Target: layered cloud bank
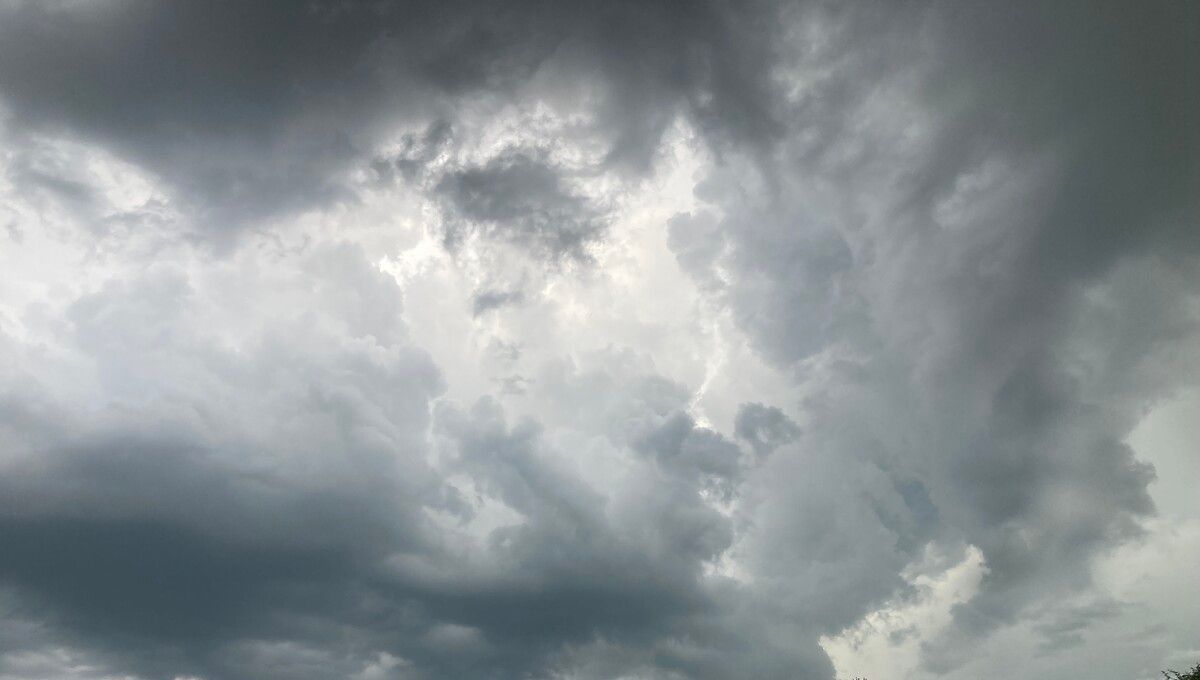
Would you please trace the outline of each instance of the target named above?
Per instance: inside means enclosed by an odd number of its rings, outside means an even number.
[[[16,3],[0,9],[0,678],[824,678],[882,668],[892,677],[1060,677],[1061,664],[1081,664],[1099,677],[1138,677],[1195,652],[1200,610],[1187,564],[1200,554],[1200,507],[1177,500],[1192,490],[1155,474],[1195,470],[1191,411],[1200,367],[1198,7],[1190,3],[340,3]],[[1120,631],[1120,659],[1104,654],[1111,631]]]

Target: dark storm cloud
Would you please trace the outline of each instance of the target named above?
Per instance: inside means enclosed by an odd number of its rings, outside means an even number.
[[[399,289],[350,246],[324,246],[299,257],[285,278],[260,283],[255,300],[283,300],[305,290],[305,307],[280,306],[231,346],[221,331],[239,325],[211,320],[245,313],[241,278],[232,266],[209,279],[168,267],[110,282],[70,304],[62,339],[93,367],[103,396],[81,410],[71,393],[24,372],[30,349],[6,335],[0,336],[6,370],[0,424],[6,450],[0,500],[0,576],[22,616],[35,616],[35,630],[5,634],[12,669],[40,650],[66,647],[85,654],[98,667],[149,678],[189,673],[212,680],[269,677],[524,677],[575,664],[568,650],[611,646],[608,668],[674,668],[698,678],[723,678],[732,667],[747,667],[746,677],[768,677],[797,664],[823,668],[819,656],[755,644],[742,613],[726,611],[737,595],[705,583],[704,568],[733,542],[733,521],[708,505],[701,494],[712,486],[729,495],[742,475],[740,449],[678,412],[688,391],[653,374],[631,381],[618,372],[577,379],[579,390],[600,379],[622,384],[629,398],[585,408],[600,415],[600,428],[617,442],[627,436],[607,409],[643,419],[645,464],[614,495],[560,462],[535,419],[509,424],[500,405],[486,398],[467,410],[436,399],[442,379],[397,320]],[[518,517],[490,531],[478,546],[455,542],[456,530],[486,511],[472,499],[482,492]],[[429,467],[430,446],[435,446],[440,468]],[[450,527],[433,523],[431,515],[449,518]]]
[[[159,5],[125,2],[95,4],[11,2],[0,11],[0,95],[20,128],[39,133],[65,132],[109,148],[166,179],[198,228],[221,236],[256,219],[290,210],[355,199],[339,174],[369,162],[382,135],[400,122],[430,123],[439,134],[423,141],[444,143],[460,97],[508,99],[543,66],[557,83],[594,83],[601,98],[594,126],[607,141],[612,166],[644,168],[678,107],[690,109],[717,138],[758,139],[772,131],[763,73],[764,43],[756,37],[769,18],[715,4],[556,2],[531,1],[498,5],[466,2],[406,3],[182,2]],[[420,158],[405,156],[396,167],[409,175]]]
[[[521,27],[533,16],[551,17],[529,5],[509,10],[436,3],[174,3],[162,5],[119,2],[88,6],[17,2],[4,10],[0,89],[20,124],[41,131],[66,130],[103,145],[167,178],[208,229],[227,229],[283,209],[351,199],[335,175],[371,152],[377,124],[430,117],[446,99],[467,91],[493,88],[526,75],[561,37],[544,29],[518,40]]]
[[[110,215],[67,157],[38,146],[55,135],[108,149],[165,183],[172,206],[203,234],[242,237],[267,218],[358,199],[343,175],[368,169],[381,187],[404,182],[440,207],[448,245],[477,235],[551,261],[580,258],[610,234],[607,206],[579,186],[596,177],[634,182],[653,166],[664,131],[680,117],[700,134],[713,161],[694,190],[702,208],[663,224],[679,265],[772,363],[795,377],[800,426],[777,407],[743,403],[730,439],[689,415],[692,389],[660,375],[634,352],[611,348],[587,368],[553,361],[532,379],[503,378],[541,411],[519,418],[488,397],[467,408],[442,398],[444,378],[401,321],[401,290],[355,245],[311,244],[273,260],[233,246],[221,257],[108,272],[60,311],[32,303],[13,324],[0,309],[0,597],[20,605],[0,615],[0,642],[17,652],[76,647],[116,673],[236,678],[419,677],[833,677],[817,638],[837,633],[908,586],[901,573],[930,545],[980,548],[988,567],[978,595],[956,607],[948,631],[923,643],[928,669],[950,671],[996,628],[1032,616],[1031,606],[1085,589],[1092,557],[1139,532],[1153,473],[1123,442],[1144,409],[1191,375],[1200,230],[1196,225],[1197,6],[1186,3],[920,4],[522,3],[10,3],[0,8],[0,91],[12,153],[5,180],[35,205],[73,213],[96,233],[128,237],[165,219],[154,210]],[[601,143],[597,167],[571,168],[539,146],[455,157],[471,128],[511,103],[560,103],[585,94],[590,102],[584,137]],[[1072,645],[1112,608],[1103,603],[1037,618],[1048,651]],[[479,288],[470,303],[475,316],[522,300],[520,290]],[[617,481],[595,473],[603,454],[630,466]],[[25,342],[24,324],[51,327],[55,343]],[[722,558],[735,554],[746,578],[720,572]],[[521,356],[514,345],[495,345],[511,369]],[[0,670],[23,667],[19,657],[0,654]]]
[[[396,179],[396,172],[403,179],[409,182],[414,182],[423,178],[429,166],[450,141],[453,135],[452,127],[445,119],[439,119],[430,124],[421,134],[408,133],[402,136],[399,150],[390,157],[381,157],[372,162],[372,167],[382,181],[391,181]]]
[[[564,185],[560,170],[528,153],[508,150],[482,165],[449,172],[439,180],[434,191],[445,200],[450,212],[444,231],[444,242],[452,249],[469,234],[475,233],[485,238],[506,241],[532,252],[556,259],[564,257],[585,258],[588,244],[602,237],[608,221],[602,211],[585,198],[574,193]]]
[[[698,480],[706,486],[711,486],[728,497],[741,474],[741,449],[710,429],[697,427],[694,418],[682,412],[675,412],[666,417],[661,424],[642,436],[635,444],[635,448],[648,455],[653,456],[661,467]]]
[[[259,676],[236,650],[257,640],[285,640],[345,657],[343,665],[357,670],[385,646],[365,631],[346,644],[345,635],[371,619],[359,600],[370,596],[380,561],[394,553],[438,553],[421,513],[424,507],[454,510],[459,501],[426,467],[421,456],[429,400],[441,390],[440,376],[424,354],[407,346],[385,303],[396,287],[364,263],[353,248],[323,250],[310,257],[301,285],[325,288],[326,306],[299,312],[324,330],[304,333],[305,340],[281,346],[274,335],[299,319],[287,320],[233,352],[191,323],[203,313],[213,291],[177,272],[115,283],[74,303],[69,340],[94,362],[108,395],[85,413],[26,374],[17,393],[6,383],[0,414],[8,456],[0,489],[0,535],[8,548],[0,558],[0,578],[15,591],[22,611],[34,611],[60,635],[56,642],[94,651],[116,667],[151,677],[195,672],[211,678]],[[322,677],[319,666],[283,677]],[[29,365],[17,354],[9,354],[13,366]]]
[[[584,641],[598,632],[617,637],[638,637],[638,632],[700,604],[695,576],[702,560],[715,554],[730,538],[725,519],[702,504],[694,488],[685,484],[666,490],[672,501],[644,499],[645,507],[630,508],[631,515],[613,522],[604,512],[605,497],[545,458],[538,424],[528,420],[509,428],[497,403],[482,400],[468,413],[446,408],[438,414],[438,425],[452,444],[457,466],[469,471],[478,486],[523,516],[523,522],[494,532],[489,538],[494,557],[511,572],[503,578],[504,588],[481,599],[453,597],[445,605],[461,607],[469,622],[505,637],[524,638],[524,644],[552,644],[556,635]],[[628,532],[623,524],[637,517],[654,528],[640,535]],[[489,599],[511,600],[513,606],[493,606]],[[642,541],[664,541],[664,545],[637,545]]]
[[[735,419],[734,432],[737,437],[749,442],[757,455],[765,456],[775,449],[796,439],[800,433],[799,427],[778,408],[756,403],[749,403],[740,405]]]
[[[354,127],[363,116],[335,102],[370,81],[370,74],[355,68],[379,30],[366,12],[350,12],[337,16],[324,12],[290,11],[281,4],[215,6],[200,3],[161,5],[118,3],[82,7],[40,3],[16,3],[5,8],[0,87],[19,122],[39,130],[66,130],[108,146],[170,179],[181,196],[195,201],[209,227],[222,228],[262,215],[281,203],[291,203],[306,195],[319,199],[336,199],[337,189],[322,174],[354,156]],[[346,127],[325,124],[308,130],[295,119],[302,114],[333,118],[348,117]]]
[[[1195,208],[1197,135],[1187,122],[1197,115],[1196,6],[1185,3],[934,4],[914,8],[849,6],[810,13],[830,38],[819,49],[795,51],[797,73],[818,73],[795,98],[787,145],[752,160],[774,174],[761,178],[754,167],[716,169],[696,193],[724,214],[680,216],[671,226],[671,245],[684,268],[723,299],[766,354],[822,386],[809,400],[814,426],[799,438],[804,447],[829,447],[895,475],[921,477],[926,501],[902,510],[900,517],[940,518],[939,532],[960,536],[982,549],[989,569],[980,594],[957,608],[947,638],[925,644],[928,667],[945,672],[970,655],[974,640],[1018,618],[1025,607],[1055,592],[1083,588],[1091,555],[1137,532],[1137,520],[1153,511],[1145,488],[1154,475],[1123,442],[1145,406],[1192,371],[1183,342],[1198,321],[1189,306],[1200,247]],[[1123,314],[1142,318],[1137,331],[1099,332],[1100,327],[1125,328]],[[1161,282],[1152,304],[1142,293],[1141,276]],[[824,351],[837,360],[812,364]]]

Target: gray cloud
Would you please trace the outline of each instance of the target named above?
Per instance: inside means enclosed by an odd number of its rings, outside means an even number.
[[[801,433],[800,428],[777,407],[771,407],[758,403],[749,403],[739,406],[734,425],[734,432],[738,438],[748,441],[758,456],[764,456],[780,446],[794,441]]]
[[[546,70],[550,88],[593,82],[600,97],[594,125],[609,145],[607,157],[613,166],[644,169],[678,106],[693,109],[717,138],[761,138],[771,131],[760,49],[735,48],[770,22],[767,16],[733,12],[716,3],[684,9],[671,3],[547,3],[534,1],[487,8],[474,3],[259,3],[224,7],[196,1],[153,7],[121,2],[94,6],[19,2],[6,5],[0,37],[0,91],[17,127],[34,132],[64,130],[106,146],[166,178],[200,233],[225,239],[256,220],[333,202],[353,202],[356,196],[340,175],[370,161],[373,147],[396,123],[432,123],[426,144],[444,140],[459,103],[465,98],[505,100],[520,88],[534,87],[534,96],[560,96],[529,84],[535,73]],[[418,157],[399,158],[399,171],[411,173]]]
[[[225,661],[228,646],[242,639],[291,637],[319,645],[331,644],[334,626],[359,625],[366,614],[355,601],[370,591],[372,565],[393,552],[433,550],[421,507],[454,507],[454,500],[420,458],[429,399],[441,392],[440,376],[422,352],[406,347],[401,333],[372,298],[395,286],[362,265],[361,254],[344,247],[310,257],[308,269],[330,283],[329,307],[307,311],[317,323],[334,309],[349,325],[305,336],[311,345],[281,342],[277,327],[252,340],[248,355],[219,348],[213,336],[191,325],[211,300],[178,272],[114,284],[75,303],[71,313],[77,347],[93,361],[108,397],[86,415],[30,378],[16,394],[8,383],[1,415],[8,437],[0,530],[11,549],[0,561],[0,575],[62,630],[67,639],[116,657],[116,664],[149,676],[185,672],[241,678],[251,671]],[[341,316],[347,301],[364,316]]]
[[[1083,634],[1094,622],[1115,617],[1120,612],[1121,604],[1110,600],[1101,600],[1084,605],[1068,608],[1055,614],[1047,620],[1036,625],[1035,629],[1042,638],[1039,648],[1040,653],[1047,654],[1082,645],[1084,641]]]
[[[492,310],[509,305],[521,304],[525,299],[524,293],[519,290],[512,291],[490,290],[477,291],[472,297],[472,312],[475,317]]]
[[[682,412],[675,412],[666,417],[663,422],[646,434],[635,444],[635,448],[654,458],[660,466],[702,480],[726,495],[730,494],[741,473],[741,449],[718,434],[706,428],[697,428],[693,418]]]
[[[1197,7],[1184,3],[961,4],[724,3],[12,3],[0,7],[1,215],[28,279],[0,287],[0,677],[407,678],[832,678],[834,668],[818,643],[886,604],[916,597],[909,571],[933,550],[956,555],[975,545],[987,567],[977,592],[952,608],[950,625],[920,640],[925,671],[953,672],[999,627],[1029,623],[1047,654],[1086,644],[1087,628],[1124,610],[1100,595],[1085,606],[1047,606],[1091,596],[1093,561],[1144,532],[1154,471],[1125,442],[1147,408],[1195,380],[1200,229],[1196,229]],[[557,334],[649,267],[662,283],[678,265],[701,320],[682,329],[655,325],[660,289],[635,291],[647,307],[619,311],[645,347],[616,345],[593,326]],[[621,227],[621,192],[654,194],[673,153],[696,161],[692,209],[647,209],[676,262],[628,256],[646,234]],[[732,339],[713,331],[712,355],[746,340],[763,366],[721,366],[720,356],[682,356],[696,328],[728,320]],[[395,244],[429,234],[460,255],[426,280]],[[101,150],[135,168],[155,190],[129,208],[112,197],[130,183],[95,157]],[[427,328],[405,322],[408,298],[424,296],[440,309]],[[520,264],[477,256],[472,241],[516,251]],[[728,406],[731,424],[702,418],[706,398]],[[784,387],[755,393],[765,371]],[[684,141],[664,154],[663,140],[674,127]],[[914,627],[894,632],[895,645],[922,634]],[[461,366],[432,359],[461,350]],[[480,361],[503,370],[475,376]]]
[[[1089,557],[1137,532],[1137,519],[1153,512],[1145,487],[1154,475],[1123,443],[1145,404],[1178,382],[1159,371],[1172,364],[1185,382],[1196,368],[1176,342],[1195,331],[1196,316],[1183,310],[1196,287],[1182,283],[1194,271],[1198,244],[1186,177],[1195,177],[1195,136],[1176,123],[1196,114],[1194,42],[1179,26],[1195,21],[1191,8],[1160,3],[1136,11],[1124,6],[934,6],[883,17],[857,6],[818,16],[833,37],[825,49],[795,55],[823,75],[796,99],[790,143],[754,164],[715,171],[696,191],[724,217],[682,216],[672,225],[671,242],[681,265],[728,303],[740,324],[777,363],[804,367],[820,386],[810,398],[814,428],[799,441],[866,461],[891,475],[918,475],[924,509],[902,505],[901,518],[939,517],[941,529],[982,547],[990,570],[977,597],[955,609],[955,624],[943,639],[925,644],[929,668],[946,671],[971,654],[973,643],[1050,593],[1083,588]],[[1099,326],[1116,322],[1112,314],[1141,316],[1138,333],[1097,334]],[[1137,276],[1164,281],[1149,309],[1134,301]],[[830,351],[837,361],[805,365]],[[903,37],[919,30],[923,39],[917,46]]]
[[[452,249],[468,234],[477,233],[487,238],[510,242],[524,249],[556,259],[564,257],[585,258],[588,244],[602,237],[606,224],[603,212],[588,200],[572,192],[565,186],[559,170],[532,155],[518,151],[508,151],[497,156],[483,165],[449,172],[438,181],[435,192],[444,199],[450,210],[444,236],[445,243]]]
[[[110,282],[70,304],[66,340],[93,367],[105,397],[85,413],[56,384],[7,379],[0,414],[9,455],[0,487],[0,536],[11,549],[0,558],[0,575],[24,611],[39,611],[38,630],[52,630],[50,640],[28,633],[8,639],[10,648],[28,653],[3,662],[15,670],[45,647],[76,649],[99,666],[147,677],[184,673],[209,678],[283,677],[520,677],[577,662],[568,650],[605,646],[618,651],[609,668],[675,669],[696,677],[723,677],[737,666],[753,677],[771,677],[798,661],[822,668],[819,655],[754,644],[741,614],[726,613],[736,593],[707,583],[702,573],[734,540],[733,522],[703,500],[709,488],[730,496],[743,474],[739,448],[675,410],[687,392],[659,376],[645,375],[625,387],[634,402],[655,404],[636,450],[646,456],[619,493],[592,485],[561,462],[534,419],[509,424],[500,404],[485,398],[468,410],[436,399],[443,388],[440,375],[397,321],[399,290],[350,246],[331,246],[298,257],[288,277],[255,292],[260,299],[283,300],[303,289],[310,306],[287,311],[227,348],[206,316],[243,313],[226,305],[223,277],[198,279],[174,268]],[[455,533],[489,510],[481,496],[516,515],[476,546]],[[599,409],[598,425],[623,447],[622,420]],[[597,374],[569,378],[575,388],[625,377]],[[13,367],[23,346],[5,335]],[[449,527],[432,522],[430,513],[449,518]],[[624,397],[607,408],[630,409]]]

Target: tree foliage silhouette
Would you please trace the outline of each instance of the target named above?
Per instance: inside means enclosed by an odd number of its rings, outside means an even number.
[[[1162,671],[1162,674],[1166,680],[1200,680],[1200,663],[1197,663],[1191,670],[1181,674],[1177,671],[1171,670]]]

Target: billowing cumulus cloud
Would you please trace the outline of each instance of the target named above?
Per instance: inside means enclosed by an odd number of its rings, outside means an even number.
[[[0,4],[0,527],[0,678],[830,678],[886,669],[897,677],[1059,677],[1073,663],[1115,680],[1189,663],[1200,611],[1183,575],[1200,533],[1200,510],[1155,480],[1184,468],[1179,421],[1153,415],[1194,398],[1200,366],[1200,226],[1197,222],[1198,10],[1188,3],[599,3],[12,3]],[[1119,634],[1124,657],[1098,665]]]

